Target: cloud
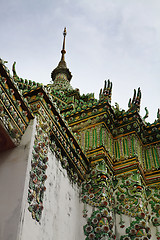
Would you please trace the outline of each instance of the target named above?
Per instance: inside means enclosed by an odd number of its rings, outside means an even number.
[[[49,0],[30,0],[26,1],[22,0],[10,0],[6,1],[2,0],[0,10],[1,52],[1,57],[8,60],[10,66],[16,59],[18,72],[20,76],[38,81],[47,84],[50,80],[50,73],[57,65],[60,59],[60,52],[62,44],[62,32],[65,25],[68,31],[66,45],[67,52],[66,57],[67,64],[73,75],[72,83],[73,87],[79,87],[82,93],[95,92],[97,98],[99,93],[99,89],[103,87],[104,80],[110,78],[113,83],[113,99],[111,103],[118,102],[121,108],[127,108],[128,99],[132,96],[134,88],[142,87],[142,108],[147,105],[151,110],[151,115],[155,117],[159,102],[160,76],[160,19],[159,10],[160,4],[159,0],[136,0],[132,1],[126,0],[117,0],[113,1],[107,0],[76,0],[61,0],[57,1]]]

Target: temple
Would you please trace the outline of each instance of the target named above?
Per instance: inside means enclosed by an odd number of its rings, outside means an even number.
[[[141,89],[134,90],[133,95],[129,100],[127,110],[122,110],[117,103],[113,107],[111,103],[112,93],[112,84],[110,80],[104,82],[104,87],[100,90],[99,99],[95,99],[94,94],[81,95],[79,89],[73,89],[71,83],[72,75],[65,61],[65,44],[67,31],[65,27],[63,34],[63,41],[60,61],[51,74],[52,83],[45,86],[37,82],[20,78],[16,71],[16,63],[13,64],[12,74],[8,69],[4,61],[0,58],[0,193],[0,240],[7,240],[88,240],[92,239],[99,240],[153,240],[160,239],[160,112],[158,108],[157,117],[153,124],[145,122],[149,112],[146,107],[146,114],[143,118],[139,115],[141,99]]]

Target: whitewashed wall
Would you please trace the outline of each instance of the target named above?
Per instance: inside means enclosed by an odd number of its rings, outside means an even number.
[[[23,137],[19,146],[13,149],[3,152],[5,153],[0,153],[0,240],[15,240],[17,237],[17,232],[18,224],[20,220],[20,216],[21,206],[25,181],[26,171],[29,155],[30,147],[32,140],[32,134],[34,134],[33,127],[33,121],[28,127]]]
[[[29,205],[27,201],[28,186],[29,180],[29,173],[31,164],[30,162],[31,160],[28,161],[28,166],[25,185],[22,207],[21,214],[21,220],[19,226],[18,240],[26,240],[30,239],[35,240],[73,240],[80,240],[85,239],[83,232],[83,226],[85,225],[85,221],[82,215],[83,205],[80,201],[79,194],[79,189],[77,185],[71,183],[67,175],[66,170],[62,168],[61,163],[56,159],[55,155],[49,149],[48,156],[49,160],[48,165],[47,172],[46,170],[47,179],[45,182],[46,189],[44,197],[42,216],[39,224],[36,220],[32,219],[31,213],[27,210]]]

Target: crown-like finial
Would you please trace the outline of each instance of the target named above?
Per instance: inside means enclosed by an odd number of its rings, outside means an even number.
[[[62,55],[61,57],[61,61],[65,61],[64,56],[65,52],[66,54],[65,47],[65,39],[67,32],[66,33],[66,28],[65,26],[63,33],[64,38],[63,41],[63,46],[61,51]]]

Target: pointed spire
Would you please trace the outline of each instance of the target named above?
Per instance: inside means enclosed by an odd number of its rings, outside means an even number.
[[[61,51],[62,55],[61,57],[61,61],[65,61],[65,60],[64,56],[66,52],[65,47],[65,38],[67,34],[66,30],[66,26],[64,29],[63,35],[64,37],[63,42],[63,46]]]
[[[63,43],[61,52],[62,56],[61,54],[61,59],[57,67],[53,70],[51,74],[52,79],[53,83],[56,79],[56,84],[59,84],[60,80],[60,78],[64,78],[64,79],[66,78],[65,82],[66,81],[70,82],[70,81],[72,77],[71,73],[67,67],[67,65],[65,61],[65,52],[66,54],[65,45],[65,40],[67,32],[66,33],[66,28],[65,26],[63,33]],[[60,73],[61,75],[61,76],[59,75]]]

